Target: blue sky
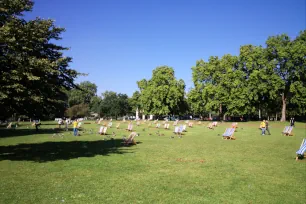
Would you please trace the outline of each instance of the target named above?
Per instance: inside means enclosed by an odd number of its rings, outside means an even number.
[[[78,82],[87,80],[95,83],[98,87],[98,95],[106,90],[110,90],[131,95],[137,88],[136,81],[145,78],[149,79],[152,74],[152,70],[158,66],[165,65],[173,67],[177,78],[185,80],[187,91],[192,85],[192,76],[191,67],[195,65],[196,60],[202,59],[206,60],[211,56],[221,56],[225,54],[238,55],[240,46],[245,44],[264,45],[268,36],[285,33],[294,38],[306,25],[306,7],[305,0],[222,0],[130,0],[36,0],[32,13],[25,14],[27,19],[32,19],[37,16],[56,20],[56,25],[66,28],[66,32],[62,34],[63,39],[57,43],[72,48],[65,54],[74,58],[71,67],[83,73],[89,73],[88,77],[82,77],[77,80]]]

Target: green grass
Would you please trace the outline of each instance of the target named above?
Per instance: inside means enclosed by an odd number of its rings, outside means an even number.
[[[25,123],[15,130],[0,129],[0,203],[115,203],[267,203],[305,203],[306,159],[299,161],[295,161],[295,153],[299,147],[306,133],[305,123],[297,123],[293,131],[294,136],[290,137],[282,136],[281,132],[286,124],[270,122],[272,136],[261,136],[258,122],[239,123],[235,134],[236,140],[222,140],[221,136],[225,129],[231,123],[223,123],[213,130],[206,129],[206,123],[189,128],[182,138],[171,138],[173,129],[172,124],[170,130],[159,130],[165,136],[157,136],[155,127],[148,130],[148,126],[143,124],[139,127],[133,126],[140,135],[136,137],[137,145],[126,147],[121,146],[122,137],[130,134],[124,130],[109,129],[108,133],[116,132],[114,139],[97,135],[98,127],[95,123],[83,125],[86,130],[80,137],[75,137],[69,132],[62,131],[64,138],[52,137],[56,122],[43,122],[40,130],[37,134],[34,129]],[[122,123],[120,128],[126,128],[127,124]],[[94,133],[90,134],[88,129],[93,129]]]

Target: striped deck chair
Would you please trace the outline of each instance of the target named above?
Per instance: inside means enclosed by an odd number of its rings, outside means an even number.
[[[116,129],[119,129],[120,125],[120,123],[118,123],[116,127]]]
[[[178,135],[183,135],[184,127],[185,126],[186,128],[186,125],[183,125],[182,127],[182,124],[179,128]]]
[[[301,144],[300,149],[296,152],[297,156],[296,155],[296,160],[301,159],[305,158],[304,157],[304,155],[306,151],[306,138],[304,138]]]
[[[158,123],[157,125],[156,123],[156,128],[160,128],[160,123]]]
[[[193,123],[191,122],[189,123],[188,124],[189,127],[193,127]]]
[[[212,126],[217,127],[218,122],[214,122],[213,121]]]
[[[136,145],[137,144],[134,138],[136,138],[134,137],[139,135],[135,132],[133,132],[129,135],[128,139],[123,139],[123,140],[122,144],[127,145],[125,146],[132,144]]]
[[[201,125],[202,124],[200,120],[198,123],[198,125]]]
[[[235,129],[236,128],[226,128],[226,129],[223,135],[223,139],[227,139],[225,140],[230,139],[235,139],[234,135]]]
[[[127,129],[125,130],[131,131],[132,127],[132,123],[129,123]]]
[[[109,122],[108,125],[109,128],[113,127],[112,126],[112,122]]]
[[[172,133],[177,134],[179,133],[179,127],[177,125],[174,129],[174,132]]]
[[[213,127],[212,123],[209,123],[207,127],[207,128],[212,129],[213,129]]]
[[[183,132],[187,132],[186,127],[188,126],[184,125],[183,126]]]
[[[293,126],[286,126],[283,131],[282,134],[286,136],[293,136],[292,129],[293,131]]]

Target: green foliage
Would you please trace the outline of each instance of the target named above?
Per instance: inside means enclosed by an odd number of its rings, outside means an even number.
[[[90,104],[92,100],[97,94],[97,87],[95,84],[88,81],[83,81],[85,82],[81,82],[77,87],[73,89],[68,92],[68,103],[70,107],[79,104]]]
[[[71,107],[66,110],[65,115],[71,118],[75,118],[88,116],[89,114],[89,108],[88,104],[77,104],[79,105],[75,105]]]
[[[99,114],[102,116],[106,116],[109,117],[114,116],[116,119],[118,116],[122,116],[125,115],[130,112],[130,109],[128,97],[126,94],[122,94],[120,93],[118,94],[114,92],[110,91],[105,91],[107,92],[102,93],[102,100],[100,104]]]
[[[144,79],[137,82],[141,93],[140,98],[141,103],[145,114],[161,115],[176,114],[182,112],[185,102],[184,94],[185,84],[182,79],[176,81],[173,68],[166,66],[162,66],[156,68],[153,72],[152,78],[148,81]]]
[[[65,108],[67,97],[65,91],[75,87],[74,80],[78,74],[75,70],[69,68],[69,64],[72,59],[63,55],[63,51],[69,49],[64,47],[54,44],[55,41],[61,39],[60,34],[66,30],[55,26],[53,20],[44,20],[37,17],[35,20],[27,21],[19,17],[25,11],[30,11],[33,5],[32,1],[24,0],[7,0],[1,1],[0,8],[1,12],[0,17],[1,24],[0,29],[0,62],[1,66],[0,73],[0,104],[1,108],[0,115],[7,116],[14,113],[40,117],[52,113],[62,114]]]
[[[188,99],[191,109],[195,112],[202,113],[206,111],[218,111],[225,114],[232,115],[254,114],[259,109],[269,109],[265,112],[274,113],[280,112],[282,106],[282,120],[285,120],[286,108],[287,104],[291,115],[300,115],[305,113],[306,99],[306,31],[303,31],[295,40],[291,41],[287,35],[282,35],[269,37],[266,43],[268,48],[259,47],[251,45],[246,45],[241,47],[239,57],[229,55],[225,55],[220,59],[217,57],[210,57],[207,63],[202,60],[197,61],[196,66],[192,68],[194,87],[188,94]]]

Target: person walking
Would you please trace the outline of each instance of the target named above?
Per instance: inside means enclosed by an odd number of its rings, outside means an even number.
[[[265,135],[266,125],[265,120],[263,120],[260,125],[260,129],[262,130],[262,135]]]
[[[74,119],[73,126],[73,132],[74,136],[77,136],[78,134],[78,127],[77,129],[78,122],[75,120]]]
[[[271,135],[269,129],[269,124],[267,120],[265,122],[266,127],[266,131],[267,131],[269,135]]]

